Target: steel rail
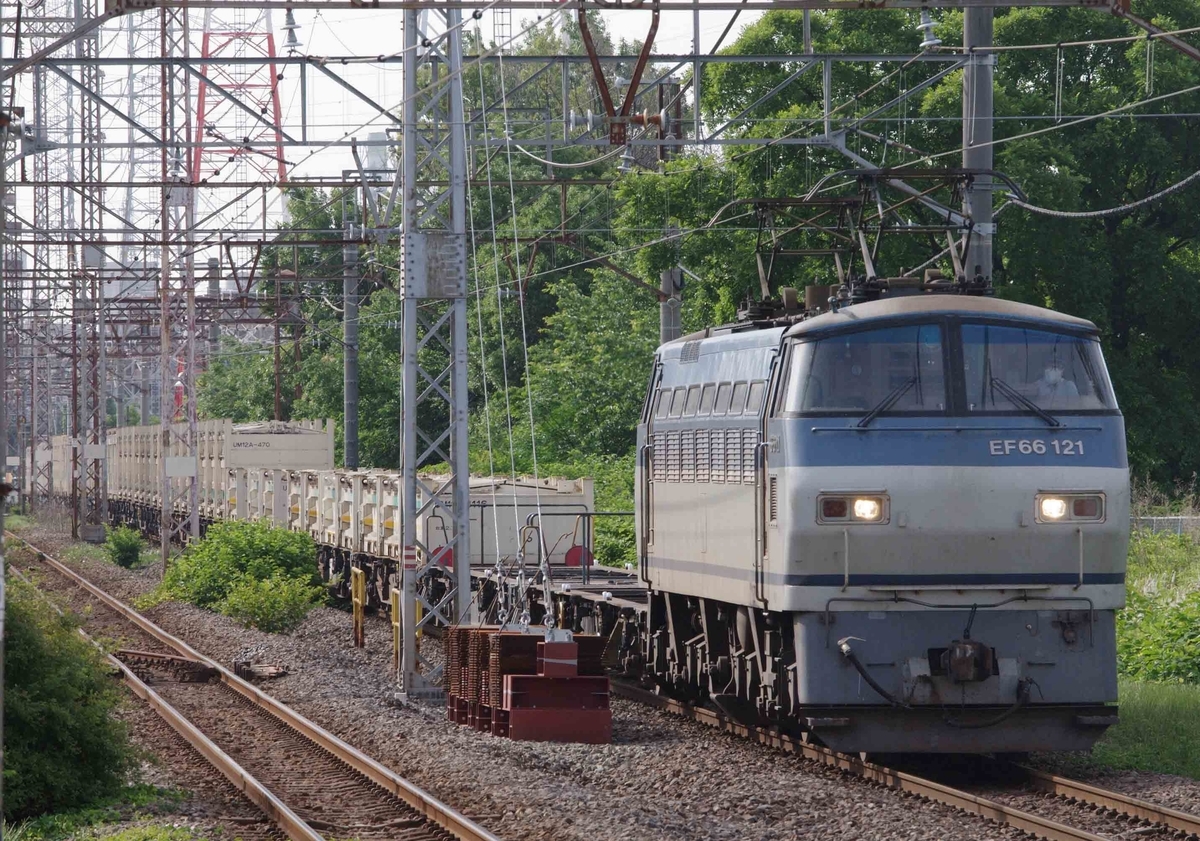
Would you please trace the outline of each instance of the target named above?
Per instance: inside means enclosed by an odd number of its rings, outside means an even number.
[[[255,805],[293,841],[324,841],[323,837],[297,815],[259,781],[206,736],[182,714],[156,692],[113,654],[104,652],[105,659],[121,674],[123,680],[133,693],[143,700],[187,742]],[[97,641],[79,627],[78,633],[99,650],[104,651]],[[32,585],[28,578],[16,567],[9,564],[9,569],[22,580]],[[43,594],[38,593],[61,615],[61,610]]]
[[[766,746],[801,756],[895,790],[921,797],[1022,830],[1047,841],[1105,841],[1104,837],[1023,811],[946,785],[872,763],[771,730],[739,723],[720,713],[655,694],[627,681],[613,679],[610,690],[615,694],[757,742]],[[1031,784],[1044,791],[1116,811],[1128,816],[1200,835],[1200,818],[1123,795],[1020,766]]]
[[[1017,769],[1025,776],[1025,781],[1032,787],[1040,791],[1095,806],[1115,811],[1129,817],[1167,826],[1200,838],[1200,817],[1105,789],[1022,765],[1016,765]]]
[[[335,756],[347,765],[404,802],[427,819],[462,841],[501,841],[498,837],[479,826],[473,821],[418,787],[239,677],[219,663],[198,652],[185,642],[173,636],[131,608],[19,536],[7,531],[5,535],[27,546],[37,557],[113,610],[162,643],[174,649],[181,655],[215,669],[222,682]]]

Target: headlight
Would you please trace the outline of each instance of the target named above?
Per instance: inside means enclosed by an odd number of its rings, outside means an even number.
[[[1040,509],[1042,517],[1049,520],[1060,520],[1067,514],[1067,503],[1065,499],[1058,497],[1043,497],[1040,502]]]
[[[882,506],[879,499],[873,498],[858,498],[854,500],[853,510],[855,520],[871,521],[875,521],[880,518],[882,511]]]
[[[1105,518],[1105,496],[1101,493],[1073,493],[1052,492],[1037,494],[1035,504],[1036,520],[1041,523],[1084,522],[1102,522]]]
[[[882,524],[888,522],[889,512],[889,499],[887,495],[875,493],[868,495],[850,492],[842,493],[821,494],[817,501],[817,522],[824,524]]]

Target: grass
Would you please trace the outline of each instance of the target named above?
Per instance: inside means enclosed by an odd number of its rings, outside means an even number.
[[[83,543],[73,543],[59,554],[61,560],[70,564],[76,564],[88,562],[109,562],[103,545]]]
[[[1147,531],[1135,531],[1131,536],[1128,559],[1127,586],[1148,596],[1165,598],[1168,602],[1176,602],[1191,592],[1200,591],[1200,546],[1190,535],[1165,533],[1154,534]]]
[[[185,795],[182,791],[143,784],[129,786],[113,800],[75,811],[47,814],[15,825],[3,823],[2,836],[6,841],[69,841],[73,839],[118,839],[122,841],[189,841],[195,834],[169,825],[152,825],[129,827],[112,827],[113,824],[131,820],[155,820],[151,815],[162,815],[157,820],[167,820]]]
[[[1145,683],[1123,680],[1120,684],[1120,723],[1109,729],[1093,751],[1091,762],[1116,769],[1160,772],[1200,779],[1200,686]]]
[[[4,520],[4,528],[15,533],[19,533],[35,525],[33,518],[27,515],[11,514],[6,514]]]

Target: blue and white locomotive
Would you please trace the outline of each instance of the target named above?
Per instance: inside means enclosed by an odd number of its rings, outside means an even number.
[[[1125,433],[1093,323],[1053,311],[981,295],[941,293],[926,284],[808,318],[737,324],[686,337],[660,347],[638,436],[637,513],[641,575],[651,594],[640,637],[640,668],[666,692],[715,703],[737,718],[782,724],[836,749],[877,752],[1012,752],[1087,749],[1116,718],[1115,611],[1123,605],[1130,501]]]

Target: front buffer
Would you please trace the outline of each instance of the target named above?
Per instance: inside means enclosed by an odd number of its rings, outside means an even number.
[[[793,707],[800,724],[831,749],[852,752],[895,753],[923,752],[974,753],[1086,750],[1117,720],[1114,612],[1089,609],[1084,600],[1076,610],[1065,605],[1013,610],[953,609],[843,611],[795,614],[793,623],[797,657]]]

